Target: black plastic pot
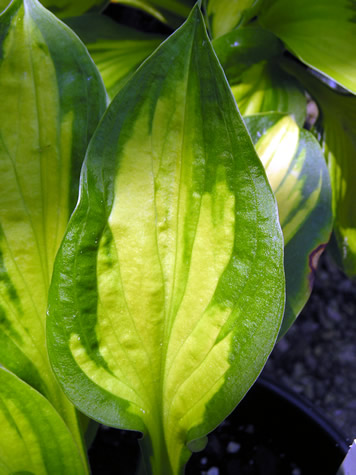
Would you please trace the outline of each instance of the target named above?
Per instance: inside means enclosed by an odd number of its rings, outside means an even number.
[[[260,378],[237,408],[209,437],[209,442],[205,450],[193,455],[186,468],[186,475],[335,475],[348,449],[348,441],[306,401],[288,390],[265,378]],[[93,475],[134,475],[139,457],[139,451],[137,441],[139,434],[101,427],[89,453]]]

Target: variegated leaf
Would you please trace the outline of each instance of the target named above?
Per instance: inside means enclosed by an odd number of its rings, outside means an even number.
[[[237,83],[231,83],[233,93],[237,102],[240,112],[245,116],[252,115],[263,112],[280,112],[292,115],[300,126],[303,126],[306,116],[306,99],[303,90],[295,79],[279,68],[277,63],[272,61],[263,61],[253,66],[242,74]]]
[[[268,114],[252,116],[245,119],[260,158],[265,167],[267,175],[277,200],[281,225],[284,236],[285,246],[286,300],[286,306],[280,336],[286,332],[303,308],[309,297],[312,289],[316,267],[320,256],[329,240],[332,228],[331,191],[329,175],[321,148],[311,133],[298,127],[292,118],[278,114]]]
[[[90,54],[98,68],[104,81],[109,96],[113,98],[140,65],[154,50],[165,38],[161,35],[157,35],[144,33],[117,23],[104,15],[92,14],[87,14],[79,17],[68,19],[66,22],[79,36],[86,45]]]
[[[320,111],[320,117],[318,123],[321,132],[320,138],[328,165],[331,181],[333,198],[332,203],[334,218],[334,231],[339,252],[338,259],[345,272],[352,278],[356,278],[356,224],[355,199],[356,167],[355,163],[356,151],[356,97],[340,93],[324,84],[316,77],[293,62],[288,65],[316,101]]]
[[[104,6],[108,4],[110,0],[42,0],[41,2],[45,7],[49,9],[59,17],[61,18],[79,15],[89,11],[98,11],[103,10]],[[0,0],[0,12],[6,8],[10,4],[10,0]]]
[[[9,372],[0,367],[0,474],[5,475],[24,474],[53,475],[85,475],[88,471],[79,454],[78,449],[68,428],[48,400],[31,387]]]
[[[270,59],[281,54],[284,48],[282,42],[270,32],[254,26],[250,27],[236,29],[214,40],[212,44],[221,64],[230,83],[231,84],[236,84],[240,78],[241,74],[255,64],[264,60]]]
[[[48,397],[74,431],[78,430],[75,412],[60,389],[49,364],[45,342],[45,325],[48,291],[54,259],[65,230],[68,218],[77,198],[77,183],[80,167],[89,139],[106,107],[106,94],[100,77],[84,46],[72,32],[35,0],[14,0],[11,5],[0,17],[1,52],[0,57],[0,88],[1,94],[0,125],[0,170],[2,181],[0,192],[0,363]]]
[[[67,394],[83,412],[108,425],[141,431],[145,434],[143,441],[154,474],[180,474],[191,453],[186,444],[204,436],[226,417],[247,391],[261,370],[278,334],[284,303],[283,243],[273,194],[205,31],[199,8],[195,7],[187,22],[156,50],[113,100],[90,144],[82,173],[80,199],[57,257],[49,298],[48,345],[52,365]]]
[[[259,16],[259,21],[263,27],[271,31],[284,41],[289,49],[301,60],[308,65],[330,77],[349,90],[356,94],[356,23],[355,0],[265,0]]]

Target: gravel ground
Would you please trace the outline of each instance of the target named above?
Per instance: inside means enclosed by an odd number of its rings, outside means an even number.
[[[312,295],[303,311],[287,334],[276,346],[263,372],[306,398],[315,406],[350,440],[356,437],[356,283],[349,280],[344,275],[335,265],[328,255],[324,254],[321,258]]]

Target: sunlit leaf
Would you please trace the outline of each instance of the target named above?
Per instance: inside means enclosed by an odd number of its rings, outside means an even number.
[[[68,395],[83,412],[108,425],[142,431],[147,454],[153,448],[151,463],[155,474],[179,474],[190,453],[187,444],[204,436],[226,417],[243,396],[261,371],[278,333],[284,305],[283,244],[273,194],[205,31],[200,11],[197,6],[188,21],[155,51],[113,100],[90,144],[82,173],[80,201],[73,215],[57,258],[49,297],[48,344],[52,365]],[[196,442],[189,447],[202,446]]]
[[[252,115],[263,112],[281,112],[293,116],[300,127],[304,124],[306,114],[306,99],[303,91],[297,81],[291,76],[282,70],[273,62],[262,62],[253,66],[242,74],[237,84],[232,84],[232,91],[234,95],[240,111],[245,116]]]
[[[112,0],[112,3],[115,3],[125,5],[145,11],[163,23],[167,23],[175,28],[177,27],[186,19],[195,3],[195,0]]]
[[[5,475],[21,474],[62,475],[84,475],[88,472],[82,461],[75,443],[70,432],[61,418],[50,403],[38,392],[15,376],[0,367],[0,474]]]
[[[213,41],[213,46],[216,53],[228,79],[231,84],[235,84],[243,72],[253,65],[263,60],[269,59],[281,54],[284,48],[282,42],[275,36],[262,28],[252,27],[240,28],[223,35]]]
[[[356,223],[355,200],[356,166],[356,96],[341,94],[327,86],[318,79],[296,64],[289,63],[299,79],[308,90],[318,104],[321,115],[319,125],[321,132],[321,141],[328,164],[333,195],[334,230],[340,253],[339,257],[346,273],[351,277],[356,277]]]
[[[42,5],[49,9],[59,17],[67,17],[79,15],[89,11],[99,11],[103,9],[109,2],[109,0],[41,0]],[[6,8],[9,4],[11,0],[0,0],[0,12]]]
[[[251,11],[254,11],[253,7],[255,7],[258,3],[262,3],[258,0],[207,0],[207,19],[213,39],[219,37],[229,32],[237,27],[242,21],[245,15],[251,15]]]
[[[349,90],[356,93],[356,13],[354,0],[265,0],[259,16],[260,24],[270,30],[283,40],[291,51],[300,59],[308,65],[330,77]]]
[[[51,371],[45,344],[45,323],[48,291],[54,259],[65,230],[68,218],[77,198],[77,182],[81,163],[89,140],[106,106],[106,95],[101,79],[84,46],[74,34],[35,0],[14,0],[11,5],[0,17],[0,82],[1,98],[0,121],[0,171],[2,179],[0,191],[0,363],[46,395],[75,431],[77,424],[75,412],[61,391]]]
[[[285,245],[286,299],[285,313],[281,329],[280,336],[284,334],[302,310],[310,295],[312,288],[318,260],[330,237],[332,226],[331,193],[330,181],[323,153],[318,143],[311,133],[298,127],[291,117],[284,117],[279,114],[268,114],[252,116],[245,119],[258,153],[265,167],[267,175],[277,200],[281,225],[283,230]]]
[[[117,23],[113,21],[107,16],[95,14],[88,14],[66,20],[66,22],[79,36],[86,45],[90,54],[98,68],[104,81],[108,93],[111,98],[115,96],[120,89],[142,63],[164,39],[163,36],[144,33]]]

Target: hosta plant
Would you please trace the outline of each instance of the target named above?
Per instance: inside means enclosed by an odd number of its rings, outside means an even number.
[[[142,432],[142,472],[165,475],[182,473],[192,451],[203,449],[207,436],[238,404],[259,375],[278,337],[282,337],[303,308],[311,292],[317,262],[334,229],[334,252],[350,276],[355,272],[356,235],[352,183],[354,174],[355,68],[351,51],[356,42],[356,29],[350,2],[291,0],[229,2],[210,0],[194,6],[192,0],[152,1],[116,1],[100,14],[108,2],[14,0],[0,4],[0,88],[3,103],[0,112],[0,158],[2,181],[0,196],[0,365],[0,421],[0,469],[2,473],[89,473],[84,437],[89,418],[114,427]],[[146,21],[152,14],[155,28],[138,30],[124,18],[132,9],[143,9]],[[320,114],[315,124],[307,114],[307,99],[317,102]]]

